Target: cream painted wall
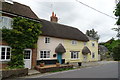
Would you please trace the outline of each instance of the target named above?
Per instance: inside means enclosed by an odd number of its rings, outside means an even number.
[[[37,44],[37,60],[41,60],[40,57],[40,51],[43,50],[50,50],[50,59],[57,59],[53,57],[53,54],[57,54],[55,52],[55,48],[60,44],[58,43],[62,43],[63,47],[64,46],[63,41],[63,39],[51,37],[49,37],[50,39],[50,43],[45,43],[45,37],[48,37],[46,36],[39,36]],[[63,53],[63,57],[64,59],[64,55]]]
[[[50,59],[58,59],[56,58],[58,57],[54,58],[53,55],[53,54],[57,54],[55,52],[55,48],[60,44],[58,43],[62,43],[62,44],[65,48],[66,49],[66,53],[63,53],[63,54],[62,58],[65,59],[65,62],[82,62],[84,60],[82,52],[82,48],[83,49],[85,45],[84,46],[84,42],[80,41],[77,41],[77,44],[72,44],[72,40],[64,39],[57,38],[51,37],[49,37],[50,39],[50,43],[46,43],[48,44],[44,43],[44,41],[45,37],[46,37],[48,36],[41,36],[40,36],[37,43],[37,60],[41,60],[40,57],[40,51],[43,50],[50,50],[51,51],[50,55]],[[90,40],[90,41],[86,43],[86,45],[90,50],[90,51],[95,53],[95,57],[96,58],[92,59],[92,55],[90,55],[90,52],[87,56],[87,61],[97,61],[98,59],[98,43],[96,41]],[[79,58],[77,59],[71,59],[71,55],[70,51],[80,51],[79,54]],[[95,43],[95,47],[92,46],[92,42],[94,42]]]
[[[89,40],[91,41],[87,42],[88,48],[90,49],[91,53],[90,57],[90,61],[98,61],[98,42],[94,40]],[[95,53],[95,58],[92,58],[92,53]],[[95,46],[92,46],[93,41],[95,44]]]

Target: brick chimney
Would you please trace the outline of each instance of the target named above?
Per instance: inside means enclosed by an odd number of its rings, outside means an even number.
[[[58,18],[56,17],[56,13],[55,15],[53,11],[52,13],[52,17],[51,15],[50,20],[52,22],[56,22],[57,23],[58,22]]]

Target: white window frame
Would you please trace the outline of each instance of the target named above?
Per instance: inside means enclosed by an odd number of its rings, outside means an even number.
[[[79,59],[79,52],[77,51],[72,51],[70,52],[71,54],[70,58],[71,56],[71,59],[73,59]],[[76,55],[78,57],[74,58],[74,56],[73,57],[73,58],[72,57],[72,52],[73,54],[74,55]]]
[[[76,45],[77,43],[77,41],[76,40],[73,40],[72,39],[71,44]]]
[[[11,49],[13,49],[9,46],[4,46],[0,45],[0,61],[10,61],[11,57]],[[2,51],[3,46],[5,49],[5,59],[1,59],[2,55],[1,53]],[[6,59],[7,55],[7,48],[10,48],[10,59]]]
[[[22,53],[25,53],[25,51],[30,51],[30,59],[23,59],[26,60],[31,60],[32,56],[32,49],[24,49],[24,52]]]
[[[1,27],[0,28],[1,29],[5,27],[7,29],[12,29],[13,21],[13,19],[9,17],[5,16],[1,16],[0,19],[1,19],[0,22],[1,26],[0,24]],[[5,17],[7,21],[3,21],[5,20]],[[7,24],[3,23],[6,22],[7,22]],[[4,24],[5,24],[5,25],[4,26]]]
[[[45,37],[44,39],[44,43],[48,44],[49,42],[50,44],[50,37]]]
[[[95,53],[93,51],[91,56],[93,60],[95,57]],[[93,56],[94,54],[94,58]]]
[[[40,50],[39,53],[39,58],[41,59],[50,59],[50,55],[51,51],[50,50]],[[46,51],[49,51],[49,58],[45,58],[43,57],[41,58],[41,51],[43,51],[43,55],[44,57],[45,52],[44,54],[44,51],[48,52]],[[48,54],[48,53],[47,52],[47,54]]]

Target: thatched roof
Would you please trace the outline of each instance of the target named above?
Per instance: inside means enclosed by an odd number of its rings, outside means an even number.
[[[85,54],[91,53],[91,52],[87,46],[85,46],[82,50],[82,54],[87,55]]]
[[[12,2],[14,3],[12,4],[6,2],[2,2],[2,4],[1,1],[0,2],[2,5],[2,8],[1,6],[0,11],[6,12],[9,13],[16,15],[25,17],[33,19],[37,19],[38,20],[39,19],[36,15],[31,9],[30,7],[16,2]]]
[[[88,37],[84,34],[78,29],[73,27],[68,26],[56,23],[41,19],[40,20],[40,21],[43,27],[41,29],[42,33],[43,34],[41,35],[54,37],[66,39],[77,40],[86,42],[89,41]]]
[[[100,53],[105,53],[109,51],[104,45],[99,45],[98,48]]]
[[[66,51],[63,45],[61,43],[56,47],[55,52],[58,53],[65,53]]]

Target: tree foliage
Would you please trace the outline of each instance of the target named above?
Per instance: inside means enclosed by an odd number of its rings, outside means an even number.
[[[95,39],[99,40],[100,36],[99,38],[98,32],[93,29],[92,30],[88,30],[86,31],[86,35]]]
[[[111,39],[105,43],[100,43],[100,45],[103,45],[107,47],[113,57],[114,60],[120,60],[120,51],[119,53],[120,47],[120,40],[114,40],[114,38]]]
[[[113,49],[113,57],[115,61],[120,61],[120,51],[119,53],[120,49],[120,44],[116,45]]]
[[[12,49],[11,61],[9,63],[9,67],[12,68],[22,68],[24,67],[24,63],[23,58],[24,57],[23,53],[25,48],[35,48],[35,45],[41,32],[40,30],[41,26],[39,22],[37,22],[27,19],[19,17],[16,17],[12,19],[14,20],[13,23],[12,28],[14,29],[5,29],[7,28],[2,29],[2,34],[3,40],[7,42]]]
[[[117,32],[116,38],[117,36],[119,40],[120,38],[120,26],[117,27],[119,28],[113,28],[111,29]]]
[[[118,25],[120,25],[120,2],[118,2],[118,5],[117,3],[116,8],[114,12],[116,17],[118,17],[118,19],[116,23]]]
[[[118,2],[118,5],[117,3],[116,8],[114,12],[115,16],[119,18],[118,19],[116,23],[118,26],[118,28],[113,28],[114,31],[117,31],[117,35],[115,35],[119,38],[117,39],[120,39],[120,2]]]

